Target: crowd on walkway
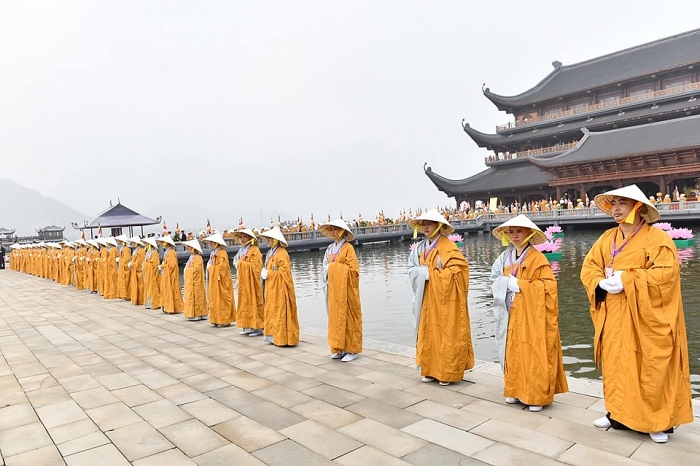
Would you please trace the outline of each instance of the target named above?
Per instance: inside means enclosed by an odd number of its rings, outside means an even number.
[[[663,444],[676,426],[693,421],[688,351],[676,248],[667,233],[650,226],[661,217],[654,204],[634,185],[600,194],[592,201],[618,224],[605,232],[591,248],[582,264],[581,279],[587,293],[594,327],[594,358],[597,366],[602,365],[604,395],[608,414],[593,423],[600,428],[630,429],[650,435],[652,441]],[[294,286],[285,236],[277,226],[260,233],[243,227],[230,233],[240,247],[232,262],[236,269],[237,296],[234,291],[226,240],[217,233],[201,238],[213,248],[205,266],[198,238],[182,242],[190,254],[184,269],[184,297],[182,292],[175,241],[169,236],[140,238],[123,236],[13,247],[10,268],[100,295],[171,314],[184,313],[186,320],[207,320],[215,327],[228,327],[235,323],[242,335],[262,336],[265,343],[290,347],[299,344],[299,327]],[[533,247],[547,240],[543,232],[524,214],[509,219],[491,232],[506,248],[492,265],[491,276],[496,345],[503,372],[505,403],[522,403],[535,413],[552,403],[556,394],[568,391],[560,338],[557,281],[545,256]],[[469,268],[467,259],[448,235],[455,232],[446,213],[431,209],[406,220],[416,235],[425,235],[408,257],[408,272],[414,298],[412,307],[416,348],[416,366],[423,382],[445,386],[458,382],[475,365],[468,306]],[[322,283],[328,315],[328,342],[331,358],[350,363],[362,353],[362,315],[359,288],[359,265],[353,245],[353,230],[342,218],[320,224],[318,230],[333,241],[324,252]],[[262,238],[270,247],[264,258],[258,246]],[[162,262],[157,246],[163,246]]]

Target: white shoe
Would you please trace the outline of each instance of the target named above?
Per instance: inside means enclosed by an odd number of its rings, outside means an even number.
[[[254,330],[247,335],[250,337],[255,337],[264,335],[262,330]]]
[[[250,334],[253,330],[249,328],[243,328],[245,329],[241,330],[240,335],[246,335]]]
[[[440,381],[439,384],[441,386],[448,386],[452,383],[450,382],[446,382]]]
[[[333,353],[331,356],[332,359],[341,359],[347,354],[342,351],[338,353]]]
[[[358,358],[359,356],[359,354],[355,353],[347,353],[342,357],[341,362],[349,362],[354,360]]]
[[[518,398],[510,397],[506,397],[505,400],[506,403],[509,404],[515,404],[519,403],[519,399]]]
[[[593,422],[596,427],[602,428],[606,428],[606,429],[611,427],[611,423],[607,416],[602,417],[597,419]]]
[[[658,443],[666,443],[668,440],[668,435],[664,432],[657,432],[655,433],[650,433],[649,435],[653,442]]]
[[[530,405],[529,408],[530,411],[533,412],[537,412],[542,411],[543,407],[540,405]]]
[[[425,383],[429,383],[435,381],[435,378],[427,376],[423,376],[421,380],[421,381]]]

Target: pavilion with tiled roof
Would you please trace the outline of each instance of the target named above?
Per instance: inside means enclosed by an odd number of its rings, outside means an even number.
[[[111,206],[88,221],[84,221],[82,226],[76,223],[72,224],[73,228],[80,230],[90,230],[90,237],[94,237],[97,230],[101,228],[104,236],[116,236],[122,234],[127,234],[124,230],[128,229],[128,235],[133,237],[134,233],[134,227],[141,227],[140,235],[143,235],[143,227],[160,223],[161,217],[155,219],[142,215],[123,205],[119,201],[115,206],[110,204]],[[108,233],[106,229],[110,230]]]
[[[566,195],[574,199],[587,194],[590,198],[602,190],[634,182],[641,183],[647,193],[668,193],[676,187],[682,190],[693,188],[700,177],[700,161],[688,154],[696,154],[700,144],[683,146],[685,139],[674,136],[681,127],[692,133],[700,133],[700,120],[689,118],[700,114],[700,78],[700,28],[568,66],[555,61],[553,71],[531,89],[515,96],[501,96],[484,87],[483,93],[498,109],[514,116],[514,121],[496,127],[496,133],[480,132],[463,121],[463,129],[477,145],[493,152],[485,158],[487,170],[468,178],[454,181],[426,169],[426,174],[437,187],[460,202],[485,197],[497,197],[505,203]],[[631,145],[622,144],[611,158],[617,160],[614,173],[607,172],[614,165],[595,165],[596,155],[584,147],[592,147],[591,139],[604,139],[603,134],[614,130],[616,142],[628,137]],[[532,192],[539,179],[532,169],[540,170],[547,179],[539,192]],[[651,139],[644,136],[649,131],[673,147],[657,147]],[[657,122],[685,120],[677,125],[661,125]],[[626,134],[622,128],[640,128]],[[665,166],[661,166],[653,160],[663,158]]]

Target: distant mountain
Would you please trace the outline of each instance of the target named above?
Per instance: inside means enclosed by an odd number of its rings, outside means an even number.
[[[18,236],[35,235],[37,229],[51,225],[55,225],[61,228],[65,227],[64,235],[69,239],[79,238],[79,232],[71,227],[71,222],[81,222],[89,217],[52,198],[45,197],[36,190],[24,187],[8,179],[0,179],[0,228],[15,229]]]

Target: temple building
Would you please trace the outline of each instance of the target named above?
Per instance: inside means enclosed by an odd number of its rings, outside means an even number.
[[[110,200],[110,206],[105,210],[89,220],[85,220],[82,225],[74,222],[72,225],[74,229],[84,231],[89,229],[91,238],[101,235],[104,236],[116,236],[124,233],[130,237],[134,236],[134,227],[140,227],[140,235],[144,236],[143,227],[160,223],[161,217],[154,219],[140,214],[121,204],[120,201],[114,206]]]
[[[689,198],[697,197],[700,174],[700,44],[700,28],[571,65],[553,62],[553,71],[531,89],[515,96],[501,96],[484,87],[483,93],[498,109],[513,116],[513,121],[497,126],[495,133],[480,132],[463,121],[464,130],[478,146],[490,151],[485,158],[486,170],[465,179],[455,180],[438,175],[425,165],[424,170],[437,188],[456,200],[458,206],[464,201],[487,200],[495,197],[504,204],[563,198],[574,200],[587,196],[591,199],[600,192],[635,183],[649,196],[683,193]]]

